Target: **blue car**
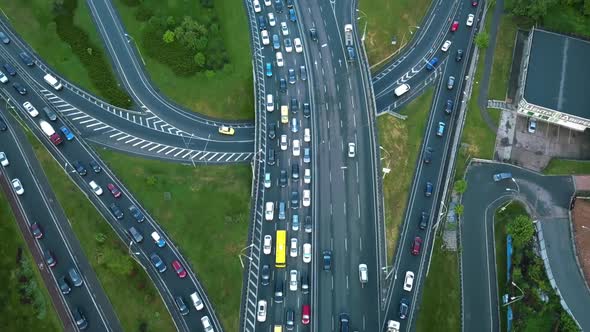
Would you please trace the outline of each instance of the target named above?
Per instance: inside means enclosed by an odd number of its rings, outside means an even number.
[[[439,122],[438,125],[437,131],[436,135],[440,137],[442,137],[444,133],[445,127],[445,123],[443,122]]]
[[[432,70],[435,68],[438,63],[438,58],[435,57],[427,63],[426,68],[428,70]]]
[[[166,271],[167,268],[165,264],[158,254],[152,253],[150,257],[150,259],[153,264],[157,270],[161,273],[165,271]]]
[[[296,22],[297,20],[295,10],[292,8],[290,8],[289,11],[289,18],[291,22]]]
[[[74,135],[73,134],[67,127],[63,126],[61,127],[60,128],[61,132],[65,135],[66,139],[69,141],[74,139]]]
[[[272,63],[268,62],[266,64],[266,76],[268,77],[272,77],[273,74],[272,69]]]
[[[279,50],[281,46],[280,42],[279,37],[277,34],[273,34],[272,38],[273,44],[273,49],[275,50]]]

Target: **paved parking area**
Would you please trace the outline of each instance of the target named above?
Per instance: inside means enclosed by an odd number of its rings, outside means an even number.
[[[518,116],[516,120],[516,124],[514,140],[511,155],[511,160],[516,164],[532,170],[539,171],[543,170],[552,158],[579,159],[590,159],[590,132],[587,131],[583,133],[559,126],[538,120],[536,132],[532,134],[528,132],[528,123],[526,117]]]

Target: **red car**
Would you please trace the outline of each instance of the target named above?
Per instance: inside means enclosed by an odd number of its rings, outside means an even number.
[[[178,260],[174,260],[172,263],[172,266],[180,278],[184,278],[187,276],[187,272],[186,271]]]
[[[308,325],[310,321],[310,305],[306,304],[305,303],[302,307],[302,324],[304,325]]]
[[[478,1],[472,1],[472,6],[475,7],[478,5]]]
[[[459,23],[458,21],[454,21],[452,24],[451,28],[451,32],[453,32],[457,31],[458,27],[459,27]]]
[[[121,192],[114,184],[110,183],[107,186],[108,189],[112,194],[115,198],[119,198],[121,196]]]
[[[35,222],[36,223],[31,224],[30,229],[32,233],[33,236],[37,239],[39,239],[43,237],[43,233],[41,228],[39,224]]]
[[[422,239],[418,236],[416,237],[415,238],[412,247],[412,252],[411,250],[412,255],[416,255],[415,256],[420,254],[421,245],[422,243]]]

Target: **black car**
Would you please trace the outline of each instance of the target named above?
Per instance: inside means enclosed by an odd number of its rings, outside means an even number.
[[[62,294],[66,295],[70,293],[71,291],[71,287],[66,277],[64,276],[60,278],[58,278],[58,284]]]
[[[54,111],[47,107],[43,107],[42,109],[50,121],[56,121],[57,119],[57,115]]]
[[[269,166],[275,165],[276,161],[275,156],[275,150],[271,148],[268,151],[266,161]]]
[[[176,296],[175,298],[175,302],[178,308],[181,315],[187,315],[189,311],[188,307],[181,296]]]
[[[76,171],[79,175],[84,176],[87,174],[87,170],[86,169],[82,163],[83,162],[78,161],[74,161],[73,165]]]
[[[300,76],[301,80],[305,81],[306,79],[307,81],[307,76],[306,67],[302,65],[300,67]]]
[[[3,66],[7,73],[11,76],[15,76],[17,72],[16,71],[16,70],[11,64],[7,63],[3,65]]]
[[[292,99],[291,97],[290,104],[291,111],[293,114],[297,113],[299,106],[298,100],[297,99],[293,97]]]
[[[261,279],[262,279],[261,283],[264,287],[265,286],[269,285],[270,281],[270,269],[269,265],[263,265],[261,272]]]
[[[265,30],[266,28],[266,20],[264,16],[258,16],[258,21],[259,29],[261,30]]]
[[[8,44],[10,43],[10,39],[8,37],[4,32],[0,31],[0,39],[4,44]]]
[[[128,208],[134,219],[139,223],[143,222],[145,220],[145,216],[143,214],[136,206],[132,205]]]
[[[294,6],[294,0],[287,0],[287,7],[289,8],[293,8]]]
[[[73,316],[77,326],[80,330],[83,330],[87,328],[88,327],[88,323],[85,316],[80,308],[76,308],[76,309],[72,311]]]
[[[50,267],[54,267],[56,265],[56,261],[52,253],[49,249],[47,249],[43,251],[46,264]]]
[[[34,62],[32,57],[26,52],[22,52],[18,54],[20,55],[19,56],[24,63],[29,67],[34,65]]]
[[[323,252],[323,263],[324,261],[323,269],[326,271],[330,271],[331,269],[331,255],[332,255],[331,251],[327,250]]]
[[[462,60],[463,56],[463,50],[459,49],[456,51],[456,55],[455,59],[458,63],[459,62]]]
[[[91,160],[89,163],[94,172],[95,173],[99,173],[101,172],[101,168],[100,166],[95,160]]]
[[[0,120],[0,131],[5,131],[7,130],[7,126],[3,119],[1,117]]]
[[[317,41],[318,40],[318,36],[317,31],[315,28],[310,28],[309,31],[310,36],[313,41]]]
[[[301,281],[301,289],[303,293],[304,294],[308,294],[310,288],[309,279],[305,271],[302,271],[301,274],[300,283]]]
[[[279,84],[279,88],[280,92],[281,92],[285,93],[287,90],[287,82],[285,78],[280,78]]]
[[[405,298],[402,298],[400,302],[399,311],[399,316],[401,320],[406,319],[408,314],[409,308],[409,300]]]
[[[349,330],[349,315],[346,313],[342,313],[339,315],[340,327],[340,332],[348,332]]]
[[[288,330],[293,330],[294,328],[294,311],[290,309],[289,308],[286,312],[285,321],[287,331]]]
[[[76,268],[73,267],[68,270],[68,274],[71,281],[74,286],[79,287],[83,284],[83,280],[80,275],[76,269]]]
[[[311,233],[312,231],[312,221],[311,216],[306,216],[305,218],[304,225],[304,229],[306,233]]]
[[[150,255],[150,259],[155,268],[161,273],[165,272],[167,268],[166,265],[159,255],[155,253],[153,253]]]
[[[288,180],[287,171],[285,170],[281,170],[280,172],[279,181],[279,185],[282,187],[286,187],[287,185]]]
[[[283,5],[282,0],[275,0],[274,6],[277,13],[282,13],[283,9]]]
[[[431,163],[432,159],[432,151],[431,147],[427,147],[425,151],[423,161],[427,164]]]
[[[124,214],[123,213],[119,207],[114,203],[112,203],[109,207],[110,210],[113,215],[117,219],[123,219]]]
[[[274,300],[276,303],[280,303],[283,302],[283,281],[282,279],[278,279],[275,281]]]
[[[429,214],[423,211],[421,214],[420,220],[419,227],[421,230],[425,230],[427,227],[428,226]]]
[[[13,83],[12,85],[15,90],[21,95],[26,95],[27,93],[27,91],[25,87],[19,83]]]
[[[447,115],[451,114],[453,109],[454,104],[452,100],[448,99],[445,106],[445,110],[444,110]]]
[[[294,209],[300,208],[299,207],[299,192],[297,191],[292,191],[291,196],[291,208]]]
[[[433,188],[433,184],[429,181],[428,181],[425,186],[425,195],[426,197],[430,197],[432,194]]]
[[[276,137],[276,124],[274,123],[270,123],[268,126],[268,138],[271,139],[275,139]]]
[[[305,118],[309,118],[311,115],[310,104],[308,103],[304,103],[303,106],[303,114]]]
[[[299,169],[299,164],[294,163],[293,165],[292,163],[292,179],[295,180],[299,180],[300,176]]]
[[[293,68],[289,68],[291,69],[288,69],[288,80],[290,84],[295,84],[296,82],[296,74],[294,69]]]

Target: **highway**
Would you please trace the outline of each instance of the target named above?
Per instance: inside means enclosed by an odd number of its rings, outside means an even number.
[[[55,307],[67,330],[78,330],[72,313],[79,308],[86,319],[88,326],[87,331],[123,331],[115,312],[93,270],[84,254],[67,218],[62,210],[32,149],[18,122],[3,108],[2,117],[8,125],[8,130],[0,133],[0,150],[6,154],[9,164],[0,170],[1,174],[9,183],[11,179],[19,179],[24,190],[23,194],[18,197],[12,189],[9,194],[22,211],[27,225],[27,231],[23,236],[28,243],[34,242],[33,256],[43,258],[46,250],[51,253],[56,264],[52,268],[44,261],[39,262],[40,273],[45,278],[47,274],[51,283],[46,285],[52,297]],[[68,277],[70,292],[64,295],[60,290],[58,280],[67,275],[70,268],[76,268],[84,283],[77,287],[72,284],[72,279]],[[41,227],[42,235],[41,239],[34,239],[28,227],[35,222]],[[15,216],[20,214],[15,211]]]

